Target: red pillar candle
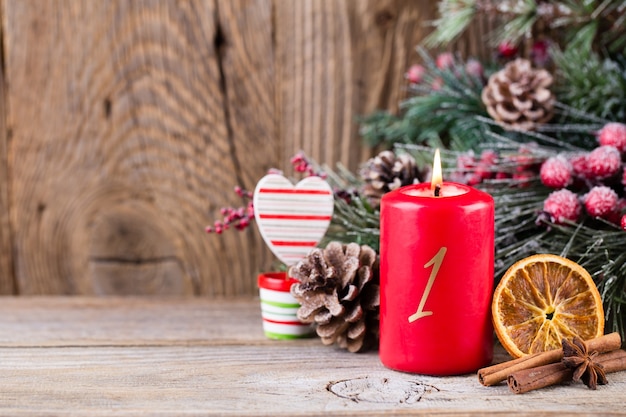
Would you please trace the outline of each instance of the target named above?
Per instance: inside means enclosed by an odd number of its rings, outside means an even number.
[[[493,333],[490,310],[493,287],[494,253],[494,201],[490,195],[465,185],[437,181],[434,168],[433,184],[419,184],[403,187],[384,195],[381,202],[380,247],[381,298],[380,313],[380,357],[383,364],[390,368],[407,372],[435,375],[452,375],[472,372],[490,363],[493,355]]]

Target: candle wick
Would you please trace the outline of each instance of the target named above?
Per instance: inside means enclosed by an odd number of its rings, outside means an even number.
[[[441,186],[442,185],[438,184],[435,187],[434,191],[434,195],[435,197],[439,197],[440,196]]]

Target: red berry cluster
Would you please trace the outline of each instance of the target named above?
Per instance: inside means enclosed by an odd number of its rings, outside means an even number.
[[[558,190],[549,195],[544,204],[544,211],[550,215],[551,220],[557,223],[563,223],[569,220],[575,222],[579,220],[584,210],[590,216],[603,219],[620,225],[626,231],[626,201],[623,196],[626,186],[626,165],[623,161],[626,157],[626,125],[621,123],[608,123],[597,133],[598,147],[587,153],[574,155],[557,155],[546,160],[542,165],[540,171],[541,180],[544,185]]]
[[[327,174],[325,172],[318,169],[313,165],[303,152],[299,152],[291,158],[290,163],[292,164],[294,171],[300,173],[305,174],[305,176],[318,176],[322,178],[326,178]]]
[[[456,169],[452,174],[452,180],[474,186],[479,184],[486,180],[503,180],[514,179],[519,186],[526,186],[532,178],[536,177],[536,171],[539,165],[536,158],[532,155],[532,149],[528,146],[522,146],[517,153],[510,155],[500,156],[493,150],[484,150],[478,158],[471,153],[457,156],[457,165]]]
[[[220,212],[222,219],[214,221],[213,225],[208,226],[204,229],[208,233],[215,233],[220,234],[231,228],[241,231],[246,229],[254,218],[253,194],[237,185],[234,189],[235,193],[242,199],[242,205],[238,207],[221,207]],[[306,156],[303,152],[299,152],[291,158],[290,162],[295,172],[301,173],[307,176],[319,176],[326,179],[327,174],[317,168]],[[268,169],[268,174],[276,174],[283,175],[282,171],[274,168]]]
[[[544,67],[549,63],[551,58],[549,53],[550,49],[550,41],[546,39],[538,40],[533,43],[530,49],[530,57],[535,67]],[[497,59],[504,61],[508,61],[518,57],[520,51],[517,45],[508,41],[504,41],[497,46]]]
[[[423,65],[415,64],[409,68],[405,74],[405,78],[409,83],[414,85],[423,84],[428,84],[434,90],[440,90],[443,86],[444,82],[442,78],[438,76],[428,76],[427,70]],[[449,52],[445,52],[436,56],[435,61],[436,67],[440,70],[449,70],[454,71],[458,64],[453,54]],[[466,73],[481,79],[483,78],[484,72],[482,64],[477,59],[470,59],[465,63],[464,68]]]
[[[208,233],[215,233],[220,234],[224,231],[229,229],[231,226],[237,230],[243,230],[247,228],[254,217],[254,211],[252,199],[253,195],[248,191],[245,190],[238,186],[233,189],[237,195],[242,198],[243,202],[242,206],[236,208],[232,207],[224,207],[220,209],[220,212],[223,217],[222,220],[216,220],[212,226],[207,226],[204,230]]]

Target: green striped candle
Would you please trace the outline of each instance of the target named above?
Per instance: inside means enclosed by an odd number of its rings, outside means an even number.
[[[282,272],[261,273],[258,277],[258,284],[260,292],[261,309],[264,333],[269,339],[296,339],[310,336],[313,329],[311,325],[306,323],[302,323],[296,316],[297,311],[300,306],[298,302],[290,293],[291,285],[298,282],[295,278],[288,278],[286,273]]]

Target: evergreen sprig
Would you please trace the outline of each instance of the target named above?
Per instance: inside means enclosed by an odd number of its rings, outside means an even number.
[[[561,101],[566,105],[584,112],[591,112],[602,118],[612,118],[616,120],[626,120],[626,63],[607,58],[601,59],[598,54],[580,49],[571,48],[563,52],[556,49],[552,51],[552,56],[557,68],[556,76],[556,91]]]
[[[623,35],[626,31],[626,2],[615,0],[564,0],[560,1],[521,0],[441,0],[438,6],[439,18],[432,22],[436,29],[425,41],[425,46],[432,48],[450,43],[462,34],[477,15],[489,15],[504,21],[487,37],[493,46],[505,41],[514,43],[532,36],[540,24],[554,31],[561,31],[565,34],[560,38],[561,46],[589,50],[593,48],[614,53],[623,53],[626,47],[626,39]]]
[[[336,164],[338,169],[334,170],[327,166],[323,167],[327,182],[335,189],[334,204],[334,211],[329,228],[321,243],[323,247],[331,241],[339,241],[343,243],[357,242],[361,245],[368,245],[378,252],[379,248],[379,214],[359,192],[363,185],[363,181],[341,164]]]
[[[423,81],[410,87],[411,97],[400,104],[401,115],[393,115],[386,112],[377,112],[361,120],[360,133],[371,146],[383,145],[392,146],[396,143],[425,143],[434,146],[443,146],[459,149],[479,143],[481,139],[480,124],[476,122],[475,116],[479,115],[488,116],[481,98],[481,94],[484,82],[481,76],[469,72],[464,62],[457,58],[451,66],[439,69],[431,56],[422,48],[417,48],[426,69]]]

